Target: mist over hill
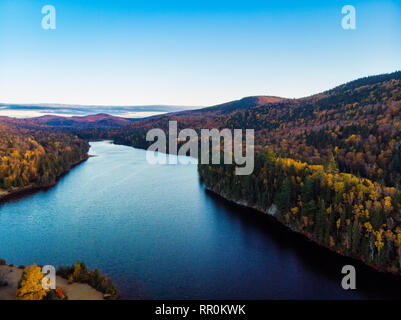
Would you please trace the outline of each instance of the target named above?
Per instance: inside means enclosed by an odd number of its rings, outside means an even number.
[[[26,118],[39,117],[45,115],[63,116],[67,117],[76,116],[87,116],[102,113],[127,118],[142,118],[177,111],[186,110],[193,107],[172,106],[162,105],[136,106],[113,106],[91,105],[80,105],[58,104],[12,104],[0,103],[0,116],[6,116],[20,118]]]

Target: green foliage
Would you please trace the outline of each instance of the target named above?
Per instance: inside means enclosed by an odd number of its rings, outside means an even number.
[[[200,175],[207,187],[230,199],[240,199],[251,206],[255,206],[264,211],[268,211],[272,205],[276,205],[279,211],[276,216],[282,223],[321,244],[343,253],[354,256],[385,270],[394,270],[395,264],[399,273],[399,264],[401,260],[401,205],[394,199],[399,199],[401,191],[391,187],[385,187],[378,183],[346,173],[332,173],[324,172],[324,165],[311,165],[291,159],[274,156],[268,151],[259,154],[255,160],[255,168],[251,181],[245,177],[235,175],[235,167],[227,165],[198,165]],[[236,190],[237,194],[233,195],[233,186],[238,184],[245,187]]]
[[[189,111],[146,119],[117,130],[114,136],[117,143],[146,148],[149,144],[145,139],[146,131],[152,128],[160,128],[167,132],[168,120],[177,120],[179,128],[192,128],[199,132],[203,128],[255,129],[255,170],[251,176],[243,177],[234,175],[235,165],[198,165],[199,173],[208,188],[228,198],[243,201],[262,210],[269,210],[274,204],[278,209],[277,218],[292,229],[302,233],[317,242],[339,252],[356,257],[385,270],[400,272],[401,260],[401,142],[401,71],[356,80],[323,93],[300,99],[263,99],[255,97],[200,110]]]
[[[118,293],[116,288],[111,279],[102,274],[97,268],[93,272],[88,269],[83,261],[71,266],[60,266],[57,271],[57,274],[69,280],[70,283],[75,282],[87,283],[88,284],[95,289],[105,294],[105,298],[110,299],[118,299]]]
[[[391,186],[401,186],[401,124],[401,72],[359,79],[320,94],[300,99],[276,99],[272,102],[258,104],[253,101],[242,100],[209,108],[161,116],[137,121],[114,132],[113,137],[116,143],[146,148],[152,143],[145,140],[146,132],[153,128],[160,128],[167,132],[168,120],[177,120],[179,129],[194,128],[199,134],[201,128],[217,128],[244,129],[251,128],[255,130],[255,151],[261,151],[266,145],[282,157],[291,158],[312,164],[323,164],[327,173],[346,172]],[[227,105],[235,105],[237,108],[227,108]]]

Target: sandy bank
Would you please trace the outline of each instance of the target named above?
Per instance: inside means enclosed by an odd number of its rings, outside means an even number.
[[[68,284],[67,280],[58,276],[56,278],[56,286],[62,288],[63,292],[67,295],[69,300],[103,300],[103,293],[100,292],[91,287],[87,284],[80,283],[76,283]],[[21,278],[23,270],[18,268],[5,265],[0,265],[0,274],[3,274],[3,280],[7,281],[9,285],[0,288],[0,300],[15,300],[18,283]]]

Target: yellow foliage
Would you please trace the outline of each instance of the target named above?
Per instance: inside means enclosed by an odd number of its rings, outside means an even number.
[[[330,247],[334,247],[335,246],[335,242],[333,237],[331,235],[329,239],[330,241]]]
[[[371,222],[367,222],[363,225],[365,226],[366,230],[368,233],[372,232],[373,229],[371,224],[369,223]]]
[[[81,265],[78,263],[77,263],[74,270],[72,277],[73,277],[74,281],[77,281],[79,278],[81,274]]]
[[[48,289],[44,289],[42,285],[43,274],[42,274],[40,266],[39,268],[36,264],[32,264],[34,265],[29,266],[24,269],[23,274],[21,278],[20,287],[16,292],[17,300],[42,300],[46,296]]]
[[[337,229],[339,229],[341,225],[341,219],[339,218],[336,223]]]
[[[391,197],[390,196],[386,196],[384,199],[384,209],[386,213],[392,212],[393,208],[391,201]]]
[[[379,252],[380,252],[384,245],[384,243],[382,237],[383,231],[384,233],[383,229],[379,229],[381,230],[375,232],[376,239],[375,244],[376,247]]]

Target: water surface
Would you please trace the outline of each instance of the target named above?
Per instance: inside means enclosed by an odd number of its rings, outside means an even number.
[[[8,263],[29,265],[35,262],[39,264],[66,265],[83,259],[90,268],[96,267],[113,279],[124,298],[131,299],[145,298],[152,299],[344,299],[401,297],[399,278],[382,275],[352,260],[341,257],[311,243],[301,236],[292,233],[269,217],[231,204],[205,191],[199,179],[195,165],[151,165],[146,162],[146,151],[104,142],[92,142],[90,152],[93,156],[62,178],[54,188],[8,202],[0,206],[0,257],[6,259]],[[341,267],[351,263],[357,267],[357,291],[346,291],[341,288]]]

